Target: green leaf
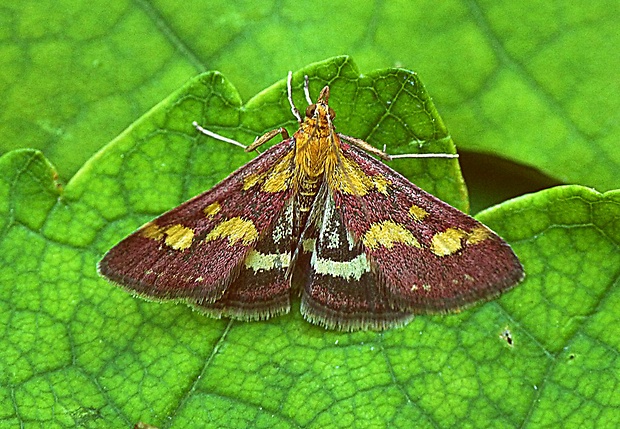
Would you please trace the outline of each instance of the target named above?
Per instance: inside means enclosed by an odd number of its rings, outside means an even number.
[[[7,2],[0,17],[0,86],[3,104],[0,110],[0,149],[4,152],[15,148],[34,147],[43,150],[65,180],[71,177],[96,151],[172,91],[203,70],[220,70],[237,86],[244,101],[264,87],[308,63],[344,53],[354,56],[364,71],[397,64],[420,73],[432,94],[459,148],[498,155],[533,167],[562,182],[584,184],[605,190],[617,188],[620,153],[616,148],[620,135],[617,114],[620,109],[620,92],[615,90],[620,57],[613,54],[620,42],[615,16],[620,12],[617,0],[522,2],[417,1],[413,4],[400,1],[358,4],[345,1],[318,0],[301,7],[297,1],[187,1],[159,0],[155,2],[63,1],[41,1],[35,3]]]
[[[480,219],[510,241],[528,273],[525,282],[498,300],[454,315],[419,317],[403,329],[348,334],[327,331],[303,321],[297,307],[290,314],[262,322],[245,323],[209,319],[180,304],[145,302],[97,277],[95,263],[110,246],[145,221],[205,189],[252,156],[232,146],[200,136],[190,124],[194,119],[215,131],[246,142],[273,126],[292,124],[282,81],[243,104],[235,89],[219,73],[208,73],[194,80],[161,103],[86,163],[64,190],[58,185],[53,167],[39,151],[19,150],[0,157],[0,220],[0,315],[4,331],[0,341],[0,426],[130,427],[140,420],[160,427],[387,427],[499,427],[603,425],[618,426],[619,369],[618,294],[620,191],[600,193],[578,186],[556,188],[516,199],[480,214]],[[294,75],[297,104],[302,73],[309,74],[312,95],[329,82],[339,131],[406,153],[420,146],[423,151],[451,151],[452,144],[416,76],[396,69],[361,75],[346,57],[309,66]],[[455,163],[447,160],[400,160],[408,176],[451,203],[463,204],[462,182]],[[389,143],[395,133],[400,144]]]
[[[618,286],[620,262],[620,191],[610,191],[604,194],[579,186],[563,186],[516,199],[479,214],[478,219],[501,232],[511,243],[525,265],[527,281],[500,301],[501,308],[510,316],[505,325],[512,331],[516,350],[520,344],[531,348],[532,354],[521,362],[525,367],[519,382],[531,383],[535,390],[528,395],[531,400],[521,425],[526,423],[539,427],[612,427],[619,425],[620,363],[617,357],[620,349],[620,330],[618,326],[618,310],[620,303],[620,290]]]

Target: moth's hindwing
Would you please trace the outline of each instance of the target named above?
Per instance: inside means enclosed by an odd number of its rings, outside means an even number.
[[[350,233],[345,226],[340,209],[336,207],[333,197],[328,187],[324,185],[318,195],[312,210],[312,215],[302,238],[302,245],[310,255],[309,270],[302,296],[301,311],[305,318],[311,322],[332,329],[345,330],[372,329],[379,330],[407,323],[414,316],[409,312],[394,308],[382,283],[377,281],[373,272],[370,261],[362,246]]]
[[[152,299],[180,299],[207,308],[222,297],[230,284],[234,285],[237,292],[248,288],[248,260],[250,268],[258,266],[253,251],[270,254],[284,249],[282,242],[272,249],[274,229],[284,228],[285,209],[292,193],[291,183],[294,171],[294,142],[292,138],[276,145],[236,171],[209,191],[197,196],[145,225],[109,251],[100,262],[98,268],[102,275],[135,293]],[[284,312],[288,307],[288,301],[281,298],[288,287],[272,269],[271,279],[257,295],[278,294],[271,299],[264,297],[263,302],[268,302],[266,312]],[[263,314],[259,302],[253,307],[229,311],[243,318],[260,318]],[[209,312],[219,312],[216,307]]]
[[[265,319],[279,314],[286,313],[290,310],[290,276],[287,275],[291,262],[292,218],[293,200],[289,199],[277,219],[261,235],[256,244],[247,254],[240,267],[235,280],[230,283],[221,297],[215,302],[198,301],[194,303],[196,308],[214,317],[229,317],[242,320],[256,320]]]

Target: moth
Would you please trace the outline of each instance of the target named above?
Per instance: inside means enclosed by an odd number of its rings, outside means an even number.
[[[380,330],[405,325],[417,314],[455,311],[477,302],[494,298],[517,284],[524,276],[523,268],[509,245],[483,224],[424,191],[374,157],[390,160],[390,156],[362,140],[337,133],[333,123],[336,114],[329,105],[330,87],[325,85],[314,104],[310,98],[307,77],[304,89],[309,104],[303,118],[292,101],[291,76],[290,72],[287,87],[291,110],[299,122],[299,128],[291,138],[283,127],[259,138],[245,150],[251,151],[278,135],[284,138],[212,188],[151,221],[113,247],[98,264],[99,274],[135,294],[153,300],[176,300],[185,302],[207,315],[248,321],[265,319],[290,312],[292,298],[301,296],[300,310],[306,320],[326,328],[345,331]],[[199,131],[222,140],[231,141],[195,124]]]

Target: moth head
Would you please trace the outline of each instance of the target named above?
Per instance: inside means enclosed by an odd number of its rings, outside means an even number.
[[[309,105],[306,109],[305,114],[307,118],[312,118],[316,117],[321,110],[329,115],[329,118],[333,120],[335,117],[335,113],[333,109],[328,106],[329,94],[329,86],[325,86],[320,93],[316,103]]]
[[[306,110],[305,114],[307,118],[314,118],[317,114],[317,109],[319,109],[318,104],[310,104],[306,109]],[[335,117],[335,113],[332,108],[327,105],[322,104],[320,107],[321,108],[329,114],[330,119],[333,119]]]

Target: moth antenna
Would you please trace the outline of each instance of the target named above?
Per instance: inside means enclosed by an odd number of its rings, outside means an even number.
[[[305,75],[304,78],[304,92],[306,100],[309,106],[313,104],[313,100],[311,98],[309,90],[309,79],[308,75]]]
[[[229,143],[240,147],[244,149],[245,149],[249,146],[244,145],[241,143],[235,140],[231,139],[228,138],[206,129],[202,127],[195,121],[191,122],[195,128],[201,133],[221,141]]]
[[[292,114],[296,117],[298,123],[302,124],[304,122],[303,121],[299,112],[294,103],[292,96],[292,71],[288,71],[287,82],[287,96],[291,109]]]

